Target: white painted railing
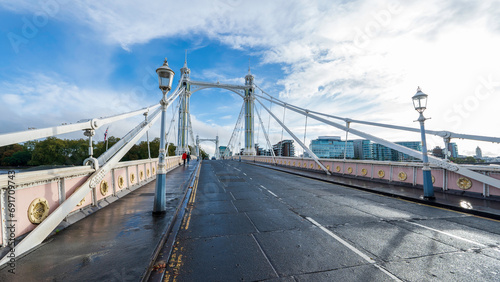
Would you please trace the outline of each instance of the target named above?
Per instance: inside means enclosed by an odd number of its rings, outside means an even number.
[[[1,220],[1,228],[0,241],[5,247],[10,240],[30,232],[38,225],[37,221],[49,215],[62,203],[96,171],[89,166],[77,166],[73,167],[34,171],[0,175],[1,198],[0,207],[2,212],[0,216]],[[115,200],[117,196],[122,196],[137,188],[155,180],[158,158],[134,161],[120,162],[108,173],[104,177],[98,186],[93,188],[89,192],[71,212],[68,217],[90,206],[98,206],[104,201],[109,202]],[[182,164],[181,156],[166,157],[167,172]]]

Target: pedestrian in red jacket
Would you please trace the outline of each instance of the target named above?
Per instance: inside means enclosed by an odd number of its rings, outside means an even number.
[[[187,155],[185,151],[182,155],[183,164],[185,167],[186,163]]]

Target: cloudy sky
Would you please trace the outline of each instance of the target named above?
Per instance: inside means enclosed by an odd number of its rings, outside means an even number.
[[[496,116],[500,102],[500,1],[449,0],[433,1],[245,1],[241,0],[187,1],[138,1],[0,0],[0,103],[0,133],[25,130],[29,127],[39,128],[125,112],[157,103],[161,96],[154,71],[167,56],[178,78],[186,49],[192,79],[213,82],[242,84],[250,64],[256,83],[270,94],[294,105],[343,117],[415,127],[418,115],[413,109],[411,99],[419,85],[429,97],[427,129],[500,137],[500,120]],[[218,133],[222,144],[228,143],[242,104],[241,98],[227,91],[205,90],[194,94],[191,99],[191,110],[195,134],[203,138],[213,138]],[[472,155],[478,145],[485,155],[500,156],[500,145],[474,141],[453,140],[458,143],[460,154]],[[420,140],[417,134],[353,125],[353,127],[393,141]],[[308,120],[306,143],[320,135],[345,135],[336,129]],[[286,124],[302,139],[304,135],[304,118],[287,111],[285,115]],[[138,118],[110,126],[110,134],[121,138]],[[281,138],[281,130],[276,122],[268,122],[269,116],[262,111],[262,116],[271,133],[273,144]],[[429,147],[444,145],[441,139],[428,136]],[[214,144],[204,143],[203,148],[213,153]],[[97,130],[97,139],[102,140],[105,127]],[[274,112],[281,118],[284,111],[273,105]],[[259,130],[256,142],[264,144],[263,134]],[[84,134],[76,133],[62,138],[81,138]],[[158,137],[159,127],[155,126],[151,134]]]

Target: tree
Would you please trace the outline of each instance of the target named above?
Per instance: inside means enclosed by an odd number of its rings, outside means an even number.
[[[23,146],[19,144],[11,144],[13,145],[3,146],[5,147],[0,147],[0,165],[5,166],[11,165],[10,162],[9,158],[10,158],[16,153],[24,150]]]
[[[2,163],[4,163],[9,166],[27,166],[32,157],[32,152],[25,150],[21,151],[19,151],[15,153],[11,156],[4,159]]]
[[[202,149],[200,147],[199,151],[200,149],[200,158],[203,159],[208,159],[209,155]]]
[[[46,139],[37,143],[34,148],[31,161],[27,164],[32,165],[61,165],[66,163],[65,147],[65,142],[62,140],[55,137],[50,137]]]

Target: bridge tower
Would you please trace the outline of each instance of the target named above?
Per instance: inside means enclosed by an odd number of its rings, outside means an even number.
[[[253,84],[254,77],[251,73],[250,66],[248,67],[248,73],[245,77],[245,87],[246,85],[244,98],[245,108],[245,148],[243,152],[244,155],[256,155],[254,143],[254,104],[255,96],[254,98],[255,87]]]
[[[189,151],[188,143],[189,131],[189,104],[191,93],[190,74],[190,70],[187,66],[187,54],[184,65],[180,70],[181,72],[181,87],[185,89],[179,97],[179,101],[180,105],[179,108],[178,131],[178,138],[177,142],[176,155],[181,155],[185,152]]]

